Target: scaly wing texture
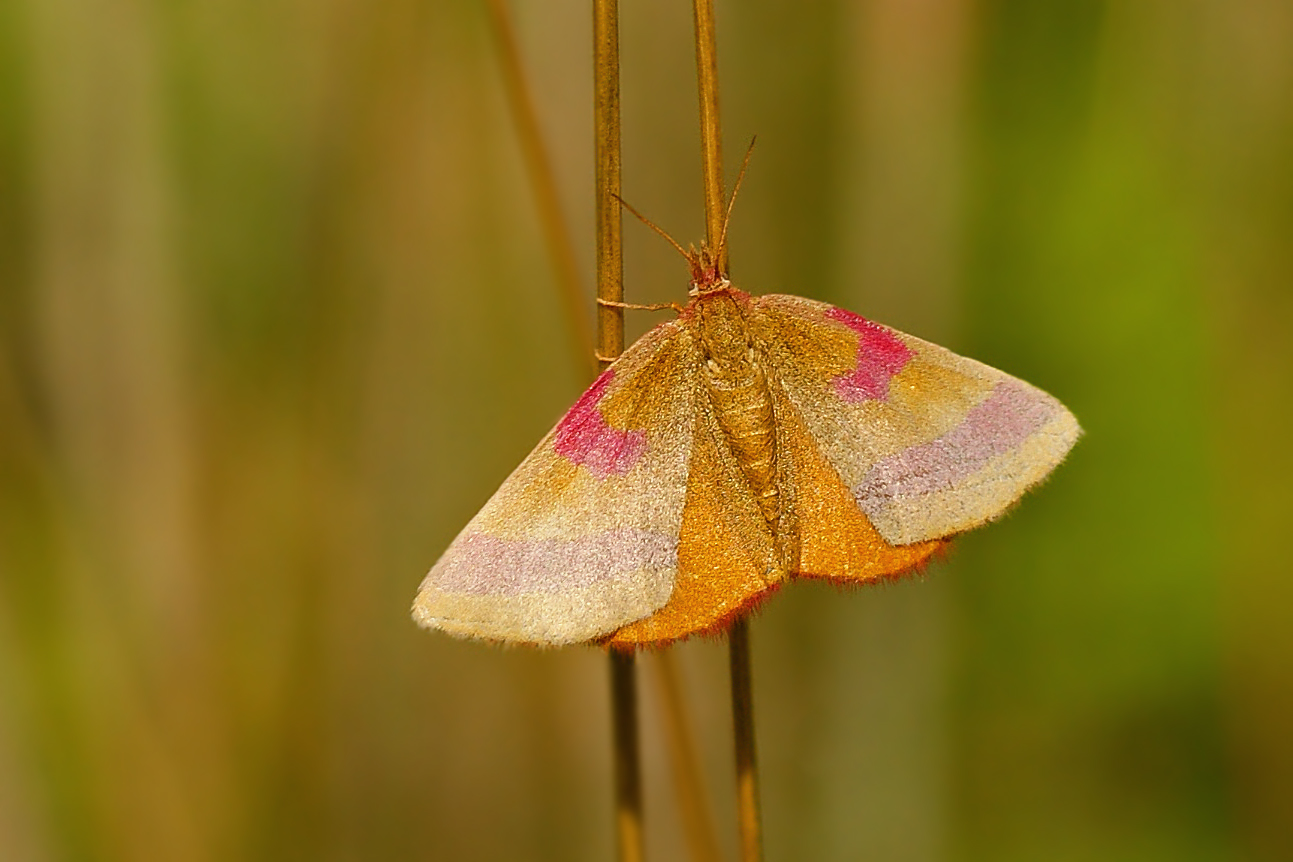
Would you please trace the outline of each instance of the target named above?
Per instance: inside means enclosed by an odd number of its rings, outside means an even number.
[[[696,400],[696,419],[678,547],[678,572],[672,595],[661,611],[618,630],[608,641],[618,647],[659,646],[701,632],[717,630],[787,576],[780,559],[777,542],[724,438],[707,397],[702,392]]]
[[[900,545],[886,541],[855,501],[853,494],[817,444],[802,415],[782,390],[774,390],[777,412],[778,450],[782,471],[782,496],[787,508],[782,531],[792,569],[798,575],[848,581],[862,581],[899,575],[915,570],[946,543],[941,538]]]
[[[1081,433],[1073,416],[1052,396],[1007,374],[832,306],[802,298],[772,295],[755,298],[753,325],[767,359],[810,439],[884,542],[891,547],[912,546],[944,539],[997,517],[1060,462]],[[803,573],[835,576],[810,558]],[[809,540],[813,531],[806,522],[802,534]]]
[[[676,320],[653,329],[605,371],[472,519],[423,580],[412,611],[418,624],[462,636],[545,645],[568,644],[598,638],[660,609],[670,597],[677,572],[697,395],[695,351],[683,326]]]
[[[805,424],[786,396],[773,387],[783,514],[775,531],[768,525],[705,397],[698,398],[696,425],[678,553],[678,573],[673,594],[662,609],[617,631],[607,642],[620,647],[659,646],[699,633],[720,631],[728,621],[759,602],[784,582],[790,572],[842,579],[863,580],[911,571],[944,544],[937,540],[896,548],[886,543],[855,503],[852,495],[812,441]]]

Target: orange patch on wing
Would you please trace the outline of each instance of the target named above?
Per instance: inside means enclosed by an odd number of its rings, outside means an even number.
[[[917,568],[948,543],[943,539],[898,546],[888,544],[859,508],[852,494],[812,441],[802,419],[786,400],[782,399],[782,410],[778,410],[779,446],[788,465],[792,465],[798,538],[798,561],[794,568],[796,575],[844,581],[864,581],[904,574]]]
[[[778,560],[774,540],[743,477],[729,453],[720,449],[716,435],[721,434],[711,415],[698,415],[681,527],[676,580],[668,602],[655,614],[620,628],[604,642],[619,648],[658,646],[707,630],[713,630],[757,600],[786,577]]]

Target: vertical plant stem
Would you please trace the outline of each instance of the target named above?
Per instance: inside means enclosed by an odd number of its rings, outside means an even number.
[[[610,665],[615,773],[617,845],[619,862],[644,862],[644,853],[641,780],[638,733],[636,683],[636,652],[611,648],[608,652]]]
[[[581,367],[591,370],[594,351],[593,333],[582,307],[585,295],[580,280],[572,235],[563,213],[552,163],[543,139],[533,99],[524,74],[517,40],[506,0],[486,0],[498,44],[500,60],[508,99],[539,212],[540,219],[567,315],[575,337],[569,341],[575,352],[575,361]]]
[[[601,301],[623,302],[622,243],[622,216],[618,202],[621,180],[618,27],[618,0],[593,0],[596,255],[597,295]],[[613,649],[609,650],[611,685],[615,775],[617,845],[619,862],[644,862],[642,799],[637,715],[635,653]],[[624,350],[623,309],[599,303],[597,310],[597,354],[605,365]]]
[[[758,862],[762,857],[761,828],[756,760],[748,632],[748,621],[744,618],[735,622],[729,630],[730,667],[737,780],[738,821],[742,862]],[[721,127],[719,111],[716,34],[712,0],[694,0],[696,50],[704,178],[707,243],[710,249],[717,251],[726,215],[722,177]],[[729,272],[725,243],[718,264],[721,272]]]
[[[729,632],[730,665],[735,753],[737,778],[737,806],[740,847],[740,859],[744,862],[759,862],[762,858],[762,839],[754,729],[748,617],[735,622]]]
[[[706,244],[712,250],[718,250],[725,214],[724,189],[723,185],[721,129],[719,109],[715,22],[712,0],[694,0],[695,35],[706,221]],[[722,248],[719,263],[720,272],[728,272],[727,248]]]
[[[506,0],[487,0],[498,44],[499,54],[511,109],[534,190],[559,288],[563,294],[575,337],[577,363],[585,367],[594,355],[610,356],[619,351],[613,327],[611,342],[600,347],[578,306],[582,292],[577,269],[571,231],[559,202],[555,173],[545,145]],[[672,651],[665,650],[657,654],[658,679],[674,773],[676,793],[684,828],[694,862],[720,862],[720,852],[689,727],[687,704]],[[614,220],[600,216],[623,215],[616,205],[599,213],[599,223],[607,224],[607,241],[598,248],[614,248],[619,227]],[[602,151],[608,156],[606,168],[599,176],[618,177],[618,149],[612,139]],[[621,272],[618,255],[611,253],[604,256],[610,273]],[[608,105],[613,116],[617,89],[609,88],[601,104]],[[628,752],[636,751],[635,733],[628,733],[624,740]],[[631,701],[624,700],[630,722],[634,716]],[[612,307],[610,318],[615,321],[623,311]],[[630,684],[634,674],[630,667],[626,672]],[[607,127],[614,130],[618,124],[612,121]],[[632,781],[626,787],[631,788],[639,782]]]
[[[618,0],[594,0],[594,92],[596,257],[597,295],[600,300],[618,303],[623,301],[622,237],[622,214],[618,200],[621,184]],[[598,354],[605,364],[622,352],[624,339],[623,308],[598,303],[597,334]]]

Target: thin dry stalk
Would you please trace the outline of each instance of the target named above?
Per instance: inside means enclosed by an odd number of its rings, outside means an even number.
[[[705,204],[708,247],[719,252],[718,266],[725,274],[728,270],[726,243],[722,241],[726,218],[721,163],[721,129],[719,109],[715,22],[712,0],[694,0],[697,67],[705,194]],[[738,822],[742,862],[757,862],[762,859],[761,824],[759,803],[747,620],[737,620],[729,631],[730,665],[737,774]]]
[[[622,216],[619,201],[621,183],[618,0],[595,0],[593,29],[594,57],[595,197],[597,297],[610,303],[623,303]],[[623,308],[599,302],[597,321],[597,354],[606,365],[623,351],[624,339]]]
[[[598,354],[608,358],[619,350],[613,339],[599,350],[578,305],[582,291],[576,265],[571,230],[559,202],[556,179],[529,88],[507,0],[488,0],[510,105],[534,190],[559,287],[562,291],[573,327],[579,365]],[[718,862],[719,853],[689,728],[688,712],[672,653],[662,652],[659,657],[659,685],[666,718],[667,737],[672,755],[677,796],[694,862]],[[634,718],[632,694],[633,666],[621,664],[614,673],[613,697],[619,698],[630,722]],[[611,134],[603,151],[607,157],[601,177],[618,178],[618,149]],[[598,248],[615,249],[618,224],[607,223],[607,241]],[[606,90],[608,117],[614,117],[618,91],[614,87]],[[604,257],[612,274],[620,272],[619,256],[612,252]],[[617,735],[617,745],[636,746],[636,732]],[[631,779],[625,789],[630,794],[641,779]],[[631,725],[617,721],[620,731]],[[613,121],[606,127],[612,130],[619,124]],[[612,189],[618,190],[618,179],[613,180]],[[628,776],[635,769],[630,765],[625,771]],[[629,830],[641,831],[630,822]]]
[[[744,862],[759,862],[762,858],[762,837],[754,727],[748,618],[741,618],[729,630],[730,668],[737,781],[737,807],[740,847],[740,859]]]
[[[622,352],[624,339],[623,308],[609,304],[623,302],[622,217],[618,202],[621,179],[618,17],[618,0],[595,0],[593,7],[595,171],[596,254],[597,294],[599,301],[597,312],[597,354],[605,366]],[[623,862],[644,862],[642,799],[636,697],[635,654],[609,650],[614,748],[618,858]]]
[[[715,22],[712,0],[694,0],[696,58],[697,67],[706,223],[706,241],[709,248],[719,252],[718,266],[722,272],[728,271],[728,257],[725,247],[720,249],[725,218],[720,114],[719,109]]]
[[[613,749],[615,764],[616,819],[618,854],[619,862],[643,862],[644,857],[641,775],[639,752],[639,733],[637,717],[636,662],[635,652],[610,649],[609,653],[613,724]]]

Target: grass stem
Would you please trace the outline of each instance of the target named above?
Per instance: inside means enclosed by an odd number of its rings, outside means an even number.
[[[722,165],[722,144],[719,106],[715,19],[712,0],[694,0],[695,35],[706,225],[706,244],[712,250],[720,250],[719,269],[726,274],[728,268],[727,250],[719,248],[723,231],[725,208]]]
[[[618,201],[621,183],[618,0],[594,0],[593,9],[596,257],[597,297],[605,301],[597,304],[597,354],[607,363],[622,352],[624,344],[623,308],[610,303],[623,302],[622,215]],[[615,774],[617,853],[620,862],[644,862],[642,797],[636,695],[635,653],[611,649],[608,654],[610,665]]]
[[[741,862],[759,862],[762,858],[762,834],[757,771],[749,641],[749,617],[736,621],[729,631],[730,665],[733,717],[733,727],[737,780],[737,811]]]
[[[638,731],[636,680],[636,656],[634,651],[626,651],[612,648],[608,652],[610,665],[615,772],[616,824],[618,855],[619,862],[644,862],[643,817]]]
[[[722,241],[726,217],[722,171],[722,154],[716,43],[716,30],[712,0],[694,0],[695,33],[704,181],[707,247],[720,253],[718,263],[721,273],[729,272],[726,243]],[[742,862],[757,862],[763,858],[755,745],[748,625],[748,620],[744,618],[735,622],[729,630],[730,667],[736,761],[738,821]]]

